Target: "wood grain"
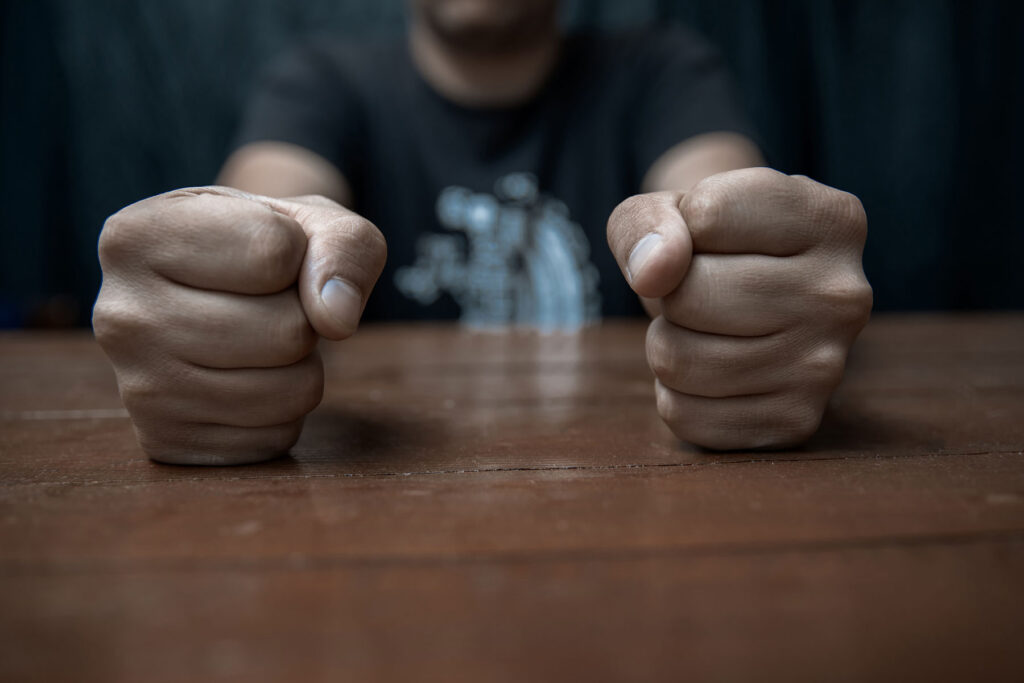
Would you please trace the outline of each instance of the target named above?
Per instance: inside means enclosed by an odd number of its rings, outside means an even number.
[[[353,680],[1021,680],[1024,662],[1018,643],[1024,630],[1024,314],[878,316],[861,336],[820,433],[806,447],[788,452],[712,454],[677,443],[654,414],[651,379],[643,357],[643,324],[610,323],[578,335],[478,334],[443,325],[368,327],[347,343],[326,346],[328,391],[292,455],[262,465],[234,468],[184,468],[149,463],[139,451],[104,357],[87,334],[0,334],[0,681]]]
[[[873,681],[1019,680],[1024,671],[1020,648],[1024,609],[1019,588],[1024,566],[1024,541],[799,549],[747,553],[622,557],[543,557],[513,561],[484,558],[465,561],[285,564],[272,568],[223,567],[142,569],[7,578],[0,599],[0,631],[6,650],[0,669],[12,681],[66,680],[70,670],[75,681],[294,680],[567,681],[792,680]]]

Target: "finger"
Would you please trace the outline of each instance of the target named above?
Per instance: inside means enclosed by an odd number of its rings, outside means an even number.
[[[263,427],[295,421],[313,410],[321,401],[323,389],[323,366],[319,354],[314,352],[301,361],[287,367],[267,368],[211,369],[181,363],[169,363],[164,366],[121,378],[120,387],[123,400],[135,419],[216,424],[237,427]]]
[[[169,464],[221,466],[248,464],[265,461],[285,453],[297,442],[302,430],[303,419],[277,425],[243,428],[212,424],[188,423],[171,423],[164,421],[148,421],[143,419],[134,421],[136,435],[142,448],[152,460]]]
[[[646,343],[646,355],[652,371],[662,384],[676,391],[696,397],[720,398],[788,391],[831,392],[841,376],[845,362],[845,349],[841,345],[824,343],[805,336],[777,335],[758,337],[736,337],[707,334],[676,326],[659,316],[649,325]]]
[[[686,274],[692,252],[690,237],[679,210],[680,192],[658,192],[633,196],[620,203],[610,216],[607,226],[608,243],[631,288],[641,297],[661,297],[674,289]]]
[[[790,326],[802,316],[808,315],[810,309],[801,303],[804,292],[822,277],[814,268],[808,268],[801,257],[777,257],[761,255],[721,254],[696,254],[691,262],[688,274],[679,287],[661,300],[661,313],[672,323],[695,330],[712,334],[739,336],[757,336],[775,333]]]
[[[299,274],[299,294],[307,317],[313,327],[321,336],[334,340],[346,338],[355,332],[367,300],[384,266],[387,250],[383,235],[372,223],[339,205],[322,197],[313,199],[273,200],[275,208],[286,212],[298,221],[305,231],[308,239],[308,247]]]
[[[195,188],[176,191],[133,204],[108,219],[100,239],[100,256],[105,272],[138,271],[140,266],[186,286],[245,294],[266,294],[281,291],[295,282],[306,248],[306,236],[295,219],[272,208],[255,196],[223,188]]]
[[[266,368],[292,365],[309,355],[316,346],[317,336],[306,318],[295,287],[276,294],[261,296],[244,295],[178,287],[174,295],[174,305],[163,308],[147,329],[159,336],[161,353],[207,368]]]
[[[763,449],[791,447],[802,443],[818,429],[827,397],[810,396],[794,393],[779,393],[722,398],[697,397],[674,391],[656,380],[656,393],[658,412],[675,435],[684,441],[716,450]]]
[[[714,175],[698,183],[683,199],[680,205],[682,215],[690,231],[696,253],[752,253],[785,256],[801,253],[818,245],[848,244],[857,249],[862,248],[866,222],[860,202],[853,196],[803,177],[786,175],[768,168],[749,168]]]

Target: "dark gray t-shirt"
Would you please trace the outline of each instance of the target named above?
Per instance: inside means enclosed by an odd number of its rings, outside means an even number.
[[[376,224],[388,240],[389,262],[367,306],[367,319],[458,318],[477,325],[517,323],[569,328],[604,316],[627,315],[641,311],[606,245],[605,228],[608,215],[621,200],[640,191],[642,178],[657,158],[674,145],[696,134],[731,130],[753,137],[719,54],[691,32],[677,27],[609,35],[573,34],[566,37],[557,67],[534,99],[511,108],[464,108],[441,97],[416,72],[404,41],[361,43],[332,39],[312,41],[272,65],[262,79],[245,114],[237,145],[260,140],[284,141],[306,147],[334,163],[353,186],[355,210]]]

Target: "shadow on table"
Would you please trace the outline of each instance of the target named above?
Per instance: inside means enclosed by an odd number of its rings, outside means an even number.
[[[943,450],[948,445],[936,424],[923,421],[910,421],[906,415],[883,415],[865,410],[862,406],[846,405],[839,407],[831,406],[827,409],[818,432],[799,451],[814,454],[839,452],[843,453],[871,455],[894,454],[901,452],[927,453]]]
[[[266,465],[279,471],[295,470],[308,473],[311,468],[330,467],[332,472],[355,476],[429,470],[440,465],[439,458],[451,461],[452,450],[466,449],[464,445],[450,440],[448,430],[443,422],[414,416],[397,417],[392,413],[386,416],[334,409],[321,409],[307,418],[303,435],[290,454]]]
[[[479,425],[466,425],[457,419],[440,419],[436,416],[380,414],[332,409],[312,414],[302,439],[289,456],[266,466],[306,472],[315,467],[350,476],[487,469],[563,467],[568,463],[581,469],[615,466],[623,463],[641,465],[701,464],[749,460],[810,460],[840,457],[914,455],[939,452],[949,448],[941,420],[912,419],[906,415],[884,415],[853,402],[828,408],[819,431],[802,447],[781,451],[714,452],[679,442],[664,429],[658,429],[653,439],[649,424],[637,424],[636,435],[622,434],[615,439],[602,438],[602,445],[579,443],[570,435],[514,435],[496,424],[492,430],[482,430]]]

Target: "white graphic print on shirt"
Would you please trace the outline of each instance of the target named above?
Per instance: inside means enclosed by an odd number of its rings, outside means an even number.
[[[571,220],[565,203],[538,193],[536,178],[529,173],[512,173],[497,179],[494,195],[474,192],[453,185],[442,190],[436,205],[438,219],[446,229],[466,233],[466,247],[456,235],[430,233],[417,240],[417,259],[413,265],[397,269],[394,284],[406,296],[427,306],[447,291],[461,307],[460,321],[471,326],[525,325],[546,329],[574,329],[598,320],[601,308],[597,270],[589,260],[590,246],[581,226]]]

